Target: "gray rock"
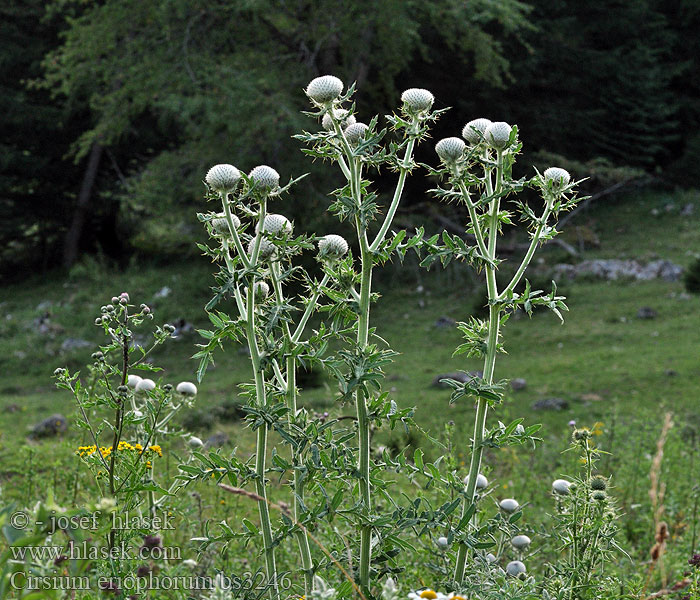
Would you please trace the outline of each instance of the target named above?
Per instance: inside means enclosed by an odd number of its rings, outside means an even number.
[[[657,311],[650,307],[641,307],[638,311],[636,316],[640,319],[655,319],[658,315]]]
[[[436,320],[434,327],[439,328],[452,328],[456,326],[455,320],[449,317],[443,316]]]
[[[683,216],[692,216],[694,213],[695,207],[693,203],[686,203],[680,211],[680,215]]]
[[[66,338],[61,345],[61,352],[71,352],[77,349],[88,347],[92,346],[92,343],[86,340],[78,338]]]
[[[62,414],[54,414],[34,425],[30,433],[30,437],[35,438],[40,438],[51,437],[63,433],[67,430],[67,420]]]
[[[524,389],[527,387],[527,383],[525,379],[523,378],[515,378],[510,381],[511,390],[515,391],[519,391]]]
[[[447,379],[452,379],[465,384],[475,378],[481,378],[483,375],[482,371],[475,371],[466,373],[461,371],[459,372],[454,372],[438,375],[434,377],[431,385],[434,387],[442,387],[446,388],[450,385],[440,380]]]
[[[207,439],[204,444],[204,448],[221,447],[227,443],[228,443],[229,439],[228,435],[224,433],[220,432],[214,434]]]
[[[530,407],[534,410],[554,410],[558,411],[566,409],[569,407],[569,402],[561,398],[547,398],[537,401]]]
[[[49,300],[45,300],[38,304],[36,308],[37,312],[45,313],[49,309],[53,306],[53,302]]]
[[[644,265],[636,260],[610,259],[585,260],[575,265],[569,264],[557,264],[553,269],[555,278],[566,278],[573,279],[580,275],[589,276],[609,280],[627,279],[650,280],[659,278],[668,281],[678,281],[682,273],[682,267],[664,259],[654,260]]]

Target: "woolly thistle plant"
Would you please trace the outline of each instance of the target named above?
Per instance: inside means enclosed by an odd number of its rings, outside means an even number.
[[[306,595],[313,593],[314,565],[306,529],[301,523],[309,518],[305,502],[306,489],[313,484],[314,475],[304,464],[310,441],[306,435],[308,414],[298,408],[296,377],[299,365],[318,359],[315,342],[304,336],[307,325],[322,295],[332,292],[337,277],[333,265],[348,252],[348,245],[340,236],[331,235],[318,239],[318,259],[324,274],[320,282],[311,280],[302,268],[293,266],[294,256],[313,247],[313,241],[304,236],[293,237],[293,225],[285,215],[268,212],[268,203],[281,198],[296,181],[279,188],[279,174],[270,166],[257,166],[234,188],[213,185],[209,177],[205,178],[212,198],[221,202],[223,213],[203,214],[198,216],[207,227],[216,246],[212,248],[202,245],[202,250],[223,267],[217,277],[220,284],[217,293],[207,307],[214,330],[201,332],[208,341],[195,356],[201,359],[198,376],[201,380],[209,363],[213,362],[213,351],[227,339],[244,339],[250,355],[254,384],[250,389],[247,411],[256,434],[255,467],[251,470],[235,459],[222,466],[218,458],[211,463],[200,454],[203,470],[188,470],[189,479],[213,474],[231,477],[240,485],[253,480],[260,517],[260,529],[267,575],[273,597],[279,597],[279,576],[275,552],[276,540],[293,535],[297,541]],[[292,506],[291,521],[275,531],[270,514],[267,455],[269,430],[274,427],[292,447],[290,464],[277,457],[275,468],[291,471]],[[297,297],[290,297],[285,288],[295,279],[305,280],[310,293]],[[237,314],[234,318],[218,309],[225,300],[232,300]],[[317,97],[325,97],[332,92],[322,85]],[[227,226],[220,224],[223,217]]]
[[[521,149],[516,128],[506,123],[480,118],[467,122],[462,131],[463,139],[451,137],[438,141],[434,148],[442,166],[429,170],[448,184],[432,191],[441,199],[459,202],[466,206],[469,217],[467,234],[475,243],[470,248],[462,240],[442,234],[447,246],[433,245],[423,263],[429,266],[437,259],[444,263],[454,259],[468,260],[485,273],[489,312],[487,321],[472,318],[469,322],[458,324],[465,337],[465,343],[456,349],[456,354],[484,358],[483,376],[473,378],[466,383],[450,380],[445,381],[453,388],[452,402],[465,398],[473,398],[476,404],[476,415],[469,470],[464,491],[463,516],[474,515],[465,531],[454,532],[454,537],[460,541],[454,568],[454,581],[458,586],[463,582],[470,548],[469,537],[474,528],[479,476],[485,440],[491,445],[522,443],[536,431],[537,426],[525,428],[518,422],[506,427],[501,424],[491,432],[486,429],[488,408],[497,405],[501,400],[505,384],[494,379],[497,352],[503,351],[500,330],[510,314],[521,307],[529,314],[536,305],[550,307],[561,319],[561,311],[566,310],[563,297],[556,295],[556,286],[548,296],[526,283],[524,289],[519,286],[538,246],[558,234],[553,224],[558,215],[574,206],[577,201],[569,173],[559,168],[552,168],[529,179],[513,180],[512,171],[516,156]],[[508,283],[499,291],[495,274],[501,263],[497,253],[497,241],[503,227],[512,225],[513,208],[529,228],[530,244]],[[513,197],[526,188],[537,190],[542,200],[539,213],[528,204]],[[516,500],[501,500],[500,509],[506,513],[514,513],[520,509]]]
[[[413,153],[416,144],[427,135],[429,124],[438,118],[441,111],[432,111],[433,95],[425,89],[410,89],[403,92],[401,112],[386,118],[400,139],[385,146],[382,142],[388,130],[377,130],[378,119],[373,117],[368,124],[355,121],[350,99],[355,90],[353,86],[343,95],[343,84],[335,77],[325,76],[312,80],[305,90],[315,110],[309,115],[320,120],[326,131],[304,134],[296,137],[312,147],[305,151],[312,156],[328,159],[338,165],[345,180],[346,185],[336,192],[337,199],[331,208],[341,220],[349,220],[355,228],[359,250],[359,291],[350,290],[358,306],[355,328],[355,347],[348,353],[345,368],[356,376],[350,379],[341,375],[341,389],[344,396],[351,396],[355,405],[357,420],[359,505],[362,513],[357,525],[359,542],[357,579],[362,589],[369,590],[373,530],[372,525],[372,500],[370,432],[370,407],[380,397],[376,382],[390,353],[378,350],[370,336],[370,306],[372,295],[372,276],[375,265],[386,260],[393,249],[387,237],[402,196],[406,177],[414,169]],[[370,172],[384,166],[399,173],[391,200],[376,232],[371,229],[378,212],[377,198],[367,177]],[[319,243],[321,255],[329,257],[343,256],[348,246],[333,236],[328,236]]]

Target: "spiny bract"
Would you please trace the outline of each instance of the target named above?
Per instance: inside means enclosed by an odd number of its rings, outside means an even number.
[[[214,232],[220,235],[230,235],[229,225],[224,213],[219,213],[215,218],[211,220],[211,224]],[[235,215],[231,214],[231,220],[235,229],[239,228],[241,223],[239,218]]]
[[[197,389],[196,385],[191,382],[184,381],[179,383],[176,387],[176,391],[180,394],[186,396],[192,396],[192,397],[197,395]]]
[[[350,115],[348,110],[344,109],[336,109],[333,114],[340,123],[341,128],[345,128],[356,123],[356,119],[354,115]],[[330,113],[326,113],[322,119],[322,127],[329,131],[333,130],[333,121]]]
[[[330,75],[325,75],[314,79],[309,83],[306,89],[306,94],[314,101],[320,104],[324,104],[333,101],[341,95],[343,88],[343,82],[337,77]]]
[[[409,111],[409,112],[416,113],[428,110],[431,108],[434,102],[434,97],[432,93],[426,89],[416,88],[411,88],[404,91],[401,96],[401,100],[405,104]]]
[[[274,254],[276,250],[276,246],[270,241],[264,238],[260,239],[259,253],[258,255],[261,260],[265,260],[271,258]],[[256,243],[257,236],[251,239],[248,245],[248,254],[252,256],[253,251]]]
[[[319,240],[318,244],[319,252],[319,256],[322,258],[326,258],[335,259],[343,257],[348,251],[348,243],[343,237],[333,234],[329,234]]]
[[[486,130],[492,123],[489,119],[483,118],[479,118],[471,121],[465,125],[462,131],[462,135],[470,144],[477,144],[482,141]]]
[[[292,224],[286,217],[280,214],[272,214],[272,213],[265,216],[263,227],[264,231],[272,235],[285,234],[292,234]]]
[[[218,164],[209,169],[205,178],[206,183],[214,190],[218,192],[229,192],[234,189],[241,176],[239,170],[231,164]]]
[[[368,126],[363,123],[355,123],[348,126],[345,130],[345,136],[349,144],[354,146],[358,144],[365,136],[365,135],[368,130]]]
[[[557,167],[551,167],[546,169],[544,173],[545,182],[553,181],[555,186],[566,186],[570,181],[570,174],[564,169]]]
[[[268,284],[264,281],[259,281],[254,284],[255,297],[260,300],[264,300],[269,294],[270,289]]]
[[[459,138],[455,137],[450,137],[440,140],[435,147],[435,151],[442,160],[447,163],[453,163],[462,157],[466,146],[465,142]]]
[[[261,165],[256,167],[250,172],[249,177],[254,183],[257,188],[264,191],[269,191],[273,190],[279,186],[280,174],[274,169],[265,165]]]
[[[512,128],[508,123],[502,122],[494,122],[487,127],[484,135],[487,143],[496,149],[503,149],[508,145]]]

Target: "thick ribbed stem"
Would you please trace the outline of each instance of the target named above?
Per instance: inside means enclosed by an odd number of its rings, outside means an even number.
[[[290,354],[286,358],[286,398],[288,410],[288,422],[291,426],[296,416],[297,407],[296,373],[297,363],[292,349],[293,342],[288,323],[285,321],[283,328],[285,339],[289,347]],[[313,563],[306,528],[299,528],[295,535],[298,544],[304,577],[305,597],[309,598],[313,588]],[[294,467],[293,484],[294,496],[293,501],[294,521],[299,522],[304,493],[303,479],[298,470],[300,463],[298,453],[293,449],[293,461]],[[281,282],[278,263],[273,263],[270,270],[271,278],[276,299],[279,304],[284,303],[284,294]],[[303,325],[298,334],[303,333]],[[315,304],[317,297],[311,303]]]
[[[498,297],[495,268],[491,263],[485,266],[489,304],[489,321],[487,337],[487,348],[484,360],[483,377],[485,383],[489,385],[493,382],[500,324],[500,306],[495,303]],[[478,476],[480,469],[483,452],[483,444],[488,407],[487,401],[483,398],[478,398],[468,482],[465,492],[465,501],[463,505],[463,515],[474,502]],[[496,244],[498,233],[498,215],[500,204],[498,197],[490,201],[487,258],[492,264],[496,257]],[[491,187],[490,169],[486,170],[485,174],[487,193],[491,195],[500,193],[502,181],[502,154],[498,151],[497,158],[496,180],[495,191]],[[468,548],[466,544],[460,544],[455,567],[454,579],[457,583],[461,583],[464,577]]]
[[[258,502],[266,568],[268,580],[271,584],[271,597],[275,600],[279,600],[275,554],[273,546],[273,540],[265,481],[266,467],[267,437],[267,424],[262,424],[257,431],[256,458],[255,462],[256,484],[256,493],[261,498]],[[260,354],[255,331],[255,303],[254,280],[251,275],[249,282],[246,303],[247,310],[246,319],[246,333],[255,380],[256,400],[259,407],[263,407],[267,405],[264,377],[261,369]],[[261,203],[261,224],[264,217],[264,203]],[[252,255],[256,259],[259,245],[257,243]],[[263,225],[259,224],[259,233]]]

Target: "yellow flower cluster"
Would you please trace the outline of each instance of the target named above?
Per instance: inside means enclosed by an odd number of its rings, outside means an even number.
[[[128,442],[120,441],[117,447],[117,451],[128,451],[142,454],[149,451],[162,457],[162,450],[160,445],[151,445],[145,451],[141,444],[137,443],[132,445]],[[113,446],[107,447],[98,447],[95,445],[79,446],[76,453],[81,457],[91,456],[99,450],[102,457],[106,458],[110,456],[113,450]]]

